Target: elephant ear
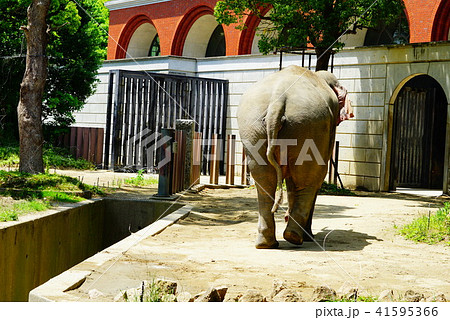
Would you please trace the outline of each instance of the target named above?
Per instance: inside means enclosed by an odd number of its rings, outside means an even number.
[[[344,87],[338,84],[339,85],[332,86],[333,91],[336,93],[338,99],[339,105],[339,117],[337,121],[336,125],[338,125],[343,121],[348,120],[354,117],[352,104],[351,103],[350,99],[348,98],[347,91]]]
[[[338,125],[343,121],[348,120],[354,117],[352,103],[351,105],[351,100],[347,98],[345,98],[344,103],[344,105],[340,110],[339,118],[337,124]]]

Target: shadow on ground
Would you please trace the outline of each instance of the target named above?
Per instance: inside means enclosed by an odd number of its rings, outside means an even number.
[[[194,206],[193,212],[191,213],[189,218],[184,220],[183,223],[191,224],[217,226],[222,225],[229,225],[247,222],[252,222],[256,223],[258,220],[258,203],[256,197],[248,194],[242,196],[242,192],[231,191],[233,196],[223,196],[213,192],[209,193],[189,194],[184,195],[182,201],[187,202]],[[335,205],[323,205],[317,204],[315,211],[314,216],[322,218],[349,218],[353,216],[341,214],[347,210],[353,209],[351,207]],[[284,219],[284,216],[287,211],[287,205],[282,205],[274,217]]]
[[[324,229],[314,236],[314,242],[305,242],[300,246],[294,245],[284,240],[279,240],[280,244],[279,249],[289,251],[307,251],[311,252],[318,251],[316,252],[325,251],[343,252],[350,251],[359,251],[372,243],[368,240],[381,241],[383,240],[365,233],[362,233],[351,230],[338,230],[340,229],[332,230]]]

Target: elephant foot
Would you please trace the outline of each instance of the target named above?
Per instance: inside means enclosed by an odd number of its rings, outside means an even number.
[[[283,234],[284,239],[289,242],[293,244],[300,245],[303,243],[303,237],[299,234],[296,232],[292,230],[285,230]]]
[[[258,237],[255,246],[257,249],[274,249],[278,248],[279,244],[277,240],[269,241],[265,239],[262,237]]]

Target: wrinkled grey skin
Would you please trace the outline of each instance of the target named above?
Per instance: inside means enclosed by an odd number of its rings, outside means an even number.
[[[313,161],[304,161],[301,165],[295,164],[305,140],[312,139],[326,164],[330,158],[334,144],[336,127],[339,117],[339,111],[342,104],[338,97],[342,88],[333,74],[326,72],[313,72],[297,66],[291,66],[268,76],[254,85],[243,95],[238,112],[239,132],[249,159],[249,168],[257,187],[259,211],[258,232],[256,248],[278,248],[278,243],[275,237],[274,213],[281,202],[282,190],[274,202],[277,187],[281,187],[283,179],[286,183],[289,209],[286,216],[287,224],[283,236],[288,242],[299,245],[312,237],[311,224],[317,193],[327,173],[327,166],[318,164],[311,150],[307,150]],[[284,161],[280,155],[280,147],[273,144],[273,139],[297,139],[296,146],[289,146]],[[255,154],[249,151],[262,139],[264,143]],[[259,157],[265,161],[261,164],[257,162]],[[339,97],[345,97],[346,92]]]

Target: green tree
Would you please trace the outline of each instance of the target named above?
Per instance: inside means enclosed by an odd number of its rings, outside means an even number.
[[[47,17],[49,28],[48,44],[46,52],[48,59],[48,75],[43,97],[42,118],[49,127],[66,127],[74,122],[73,112],[81,109],[86,99],[92,94],[95,89],[97,71],[106,57],[107,41],[108,17],[108,11],[104,6],[105,0],[52,0]],[[19,28],[27,23],[27,9],[32,0],[0,0],[0,71],[2,75],[0,82],[0,124],[3,128],[3,136],[8,135],[15,139],[18,137],[16,108],[19,97],[20,84],[25,70],[26,48],[25,34]],[[78,2],[87,12],[80,8]]]
[[[382,22],[388,24],[399,17],[403,9],[403,2],[399,0],[272,0],[222,0],[217,2],[215,9],[215,16],[218,22],[227,25],[234,24],[241,29],[245,28],[245,18],[250,15],[258,16],[262,22],[258,32],[261,38],[258,44],[261,52],[266,54],[276,49],[284,47],[305,47],[308,43],[314,47],[318,58],[316,70],[327,70],[332,48],[339,49],[343,47],[343,43],[338,40],[343,33],[356,33],[357,29],[374,27]],[[268,9],[271,9],[267,14],[263,15]]]

